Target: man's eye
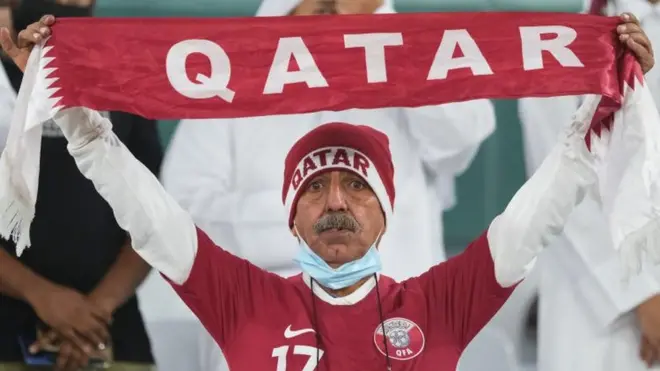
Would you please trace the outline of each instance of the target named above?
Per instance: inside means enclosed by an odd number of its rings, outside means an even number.
[[[322,186],[321,182],[317,181],[312,181],[309,185],[308,189],[314,191],[319,190],[323,187]]]
[[[365,189],[368,186],[363,182],[358,180],[354,180],[352,181],[351,181],[350,185],[352,189],[359,190]]]

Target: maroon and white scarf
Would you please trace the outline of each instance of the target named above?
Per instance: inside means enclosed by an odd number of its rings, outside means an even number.
[[[344,16],[277,17],[220,19],[59,19],[53,30],[53,36],[33,50],[19,96],[6,149],[0,161],[0,234],[14,237],[19,253],[30,244],[29,230],[37,194],[41,124],[65,107],[83,106],[98,110],[125,111],[156,119],[207,118],[228,118],[364,108],[425,106],[483,98],[510,98],[592,94],[602,97],[585,140],[590,147],[594,136],[607,132],[608,151],[601,153],[603,171],[599,184],[603,207],[610,220],[614,244],[630,257],[638,258],[648,242],[660,237],[660,202],[656,193],[660,184],[660,121],[636,60],[620,46],[615,33],[618,18],[571,14],[539,13],[485,13],[417,14],[387,14]],[[632,131],[640,135],[631,139]]]

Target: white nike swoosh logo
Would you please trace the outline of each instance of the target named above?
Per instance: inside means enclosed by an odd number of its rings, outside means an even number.
[[[299,336],[306,333],[314,333],[315,331],[316,330],[310,328],[297,330],[295,331],[291,330],[291,325],[290,325],[285,329],[284,336],[284,337],[288,339]]]

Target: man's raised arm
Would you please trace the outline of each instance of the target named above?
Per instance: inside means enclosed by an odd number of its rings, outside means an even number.
[[[190,217],[163,188],[153,173],[137,160],[112,131],[112,124],[97,112],[86,108],[71,108],[60,111],[54,118],[68,141],[68,150],[75,160],[82,174],[93,182],[100,195],[109,203],[120,227],[128,232],[132,239],[132,246],[142,258],[172,281],[178,284],[184,283],[190,274],[198,248],[196,227]]]
[[[581,202],[588,188],[595,180],[596,174],[591,162],[591,156],[584,142],[584,133],[589,125],[590,119],[598,102],[592,100],[585,103],[577,113],[563,140],[557,144],[541,166],[514,196],[503,213],[496,217],[487,231],[469,245],[463,253],[435,267],[420,277],[420,284],[430,296],[430,312],[443,314],[440,325],[451,327],[460,344],[465,347],[491,319],[508,299],[517,283],[524,279],[531,270],[538,255],[555,238],[560,235],[567,220],[576,205]],[[452,303],[448,310],[443,305],[448,302]]]
[[[111,123],[97,112],[86,108],[70,108],[62,110],[54,119],[69,142],[67,147],[82,174],[92,182],[101,196],[108,202],[119,225],[131,235],[133,248],[144,260],[168,278],[177,293],[196,315],[213,336],[222,348],[229,343],[242,324],[251,319],[258,309],[277,301],[277,293],[285,290],[284,279],[261,270],[247,261],[236,257],[214,244],[205,233],[196,227],[190,217],[163,188],[155,176],[141,163],[130,152],[111,130]]]

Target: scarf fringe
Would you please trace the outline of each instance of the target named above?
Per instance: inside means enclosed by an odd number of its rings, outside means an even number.
[[[24,250],[31,245],[30,236],[30,227],[35,215],[34,207],[26,200],[22,196],[11,183],[11,172],[9,171],[8,156],[3,155],[0,160],[0,233],[5,239],[10,240],[16,244],[16,254],[20,257]]]
[[[629,281],[632,276],[640,273],[646,265],[655,265],[660,263],[660,249],[656,246],[660,240],[660,215],[655,215],[654,218],[643,227],[627,235],[621,243],[619,252],[623,266],[624,276],[625,281]]]

